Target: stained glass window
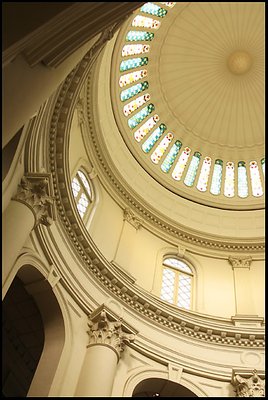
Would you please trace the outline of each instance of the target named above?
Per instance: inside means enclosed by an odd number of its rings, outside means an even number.
[[[143,69],[144,70],[141,70],[129,73],[121,76],[119,80],[119,86],[122,87],[133,83],[147,76],[147,70]]]
[[[141,7],[140,11],[153,15],[160,17],[164,17],[167,13],[167,10],[164,9],[153,3],[147,2]]]
[[[226,167],[225,175],[224,190],[224,195],[227,197],[233,197],[235,193],[234,180],[234,163],[232,162],[227,162]]]
[[[137,57],[139,58],[135,58],[122,61],[120,65],[120,72],[123,72],[131,69],[136,68],[140,66],[147,65],[148,63],[148,57]]]
[[[168,173],[171,168],[181,147],[182,145],[182,143],[178,140],[176,140],[168,154],[163,162],[161,166],[162,171]]]
[[[121,101],[125,101],[133,97],[139,93],[147,89],[148,89],[149,85],[147,81],[144,82],[140,83],[139,83],[129,88],[122,91],[120,95]]]
[[[129,31],[126,37],[126,41],[152,41],[154,37],[154,33],[150,32],[138,31]]]
[[[209,157],[205,157],[202,166],[197,185],[197,189],[201,191],[206,191],[207,189],[208,182],[211,165],[211,158]]]
[[[172,173],[172,176],[174,179],[179,181],[181,178],[185,167],[189,157],[191,150],[189,147],[186,147],[183,151],[179,158],[179,159]]]
[[[138,112],[132,117],[128,119],[128,124],[131,129],[135,128],[138,124],[142,122],[149,114],[153,112],[155,108],[153,104],[149,104],[140,111]]]
[[[256,161],[251,161],[249,165],[250,165],[250,173],[251,183],[252,193],[254,197],[258,197],[263,195],[262,185],[260,177],[258,165]]]
[[[160,21],[147,17],[141,15],[137,15],[133,20],[132,22],[132,26],[137,27],[149,28],[154,29],[158,29],[160,26]]]
[[[264,177],[265,177],[265,159],[264,157],[261,161],[261,164]]]
[[[189,187],[193,186],[194,182],[197,172],[198,167],[200,162],[201,154],[200,152],[195,152],[193,156],[190,164],[187,171],[184,181],[185,185],[189,186]]]
[[[211,184],[210,191],[211,193],[215,195],[219,195],[221,190],[222,175],[223,165],[223,161],[219,159],[216,159],[215,162],[214,167]]]
[[[172,133],[168,133],[160,143],[157,147],[155,151],[152,153],[151,158],[152,162],[156,164],[159,162],[163,155],[166,150],[170,144],[173,138],[173,134]]]
[[[239,161],[238,164],[238,196],[242,198],[244,198],[248,196],[248,184],[246,167],[246,163],[243,161]]]
[[[130,45],[124,45],[123,49],[122,50],[122,56],[125,57],[132,55],[136,55],[145,53],[149,52],[150,48],[150,45],[140,44],[132,44]]]
[[[155,115],[147,120],[138,130],[134,132],[134,138],[136,139],[139,143],[156,124],[159,120],[159,117],[156,113]]]
[[[92,193],[90,185],[88,180],[85,174],[80,170],[79,169],[75,177],[73,178],[72,183],[72,191],[75,198],[76,203],[78,211],[82,219],[83,218],[87,210],[89,205],[92,201]]]
[[[159,127],[154,130],[154,131],[147,140],[143,143],[142,148],[142,149],[145,153],[149,153],[149,152],[157,141],[158,141],[164,132],[167,128],[165,124],[161,123]]]
[[[170,8],[173,8],[175,6],[176,2],[162,2],[160,3]]]
[[[187,309],[191,309],[192,297],[192,287],[193,273],[190,267],[185,263],[177,259],[173,258],[169,258],[163,261],[162,286],[160,296],[160,298],[170,303],[176,304],[180,307]]]
[[[150,96],[148,93],[135,99],[129,103],[124,106],[123,111],[125,116],[127,116],[139,108],[149,100],[150,100]]]

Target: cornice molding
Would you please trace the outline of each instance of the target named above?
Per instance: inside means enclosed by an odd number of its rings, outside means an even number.
[[[69,133],[73,112],[78,96],[92,65],[104,42],[99,41],[96,45],[94,51],[87,54],[76,68],[68,76],[58,92],[54,110],[50,122],[49,134],[50,152],[49,158],[58,214],[58,219],[81,259],[81,262],[96,280],[109,293],[125,305],[150,321],[181,335],[185,335],[194,340],[199,340],[213,344],[246,348],[250,347],[262,348],[264,344],[264,338],[263,329],[252,329],[243,328],[239,329],[233,326],[231,321],[211,319],[191,313],[184,312],[164,303],[159,299],[155,299],[148,293],[123,279],[123,274],[119,275],[116,268],[103,257],[93,242],[85,228],[78,219],[78,215],[74,205],[70,200],[72,196],[69,173],[68,156]],[[125,199],[128,206],[160,229],[164,229],[177,238],[186,235],[169,226],[155,215],[151,214],[135,201],[131,195],[127,193],[110,171],[105,171],[111,176],[114,187]],[[233,250],[259,251],[263,248],[262,244],[257,245],[253,244],[246,246],[230,244],[224,246],[219,242],[211,243],[200,238],[189,236],[184,240],[195,241],[201,245],[228,251]],[[96,153],[100,160],[100,167],[104,163],[100,155],[100,150],[97,146]]]

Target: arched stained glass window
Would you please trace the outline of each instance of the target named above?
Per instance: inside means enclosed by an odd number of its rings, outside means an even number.
[[[166,258],[163,263],[162,284],[160,298],[168,302],[176,305],[185,309],[190,309],[192,304],[192,287],[193,273],[190,267],[184,262],[175,258]]]
[[[150,100],[150,96],[148,93],[135,99],[129,103],[124,106],[123,111],[125,116],[127,116],[131,114],[133,112],[138,109],[144,104],[148,101]]]
[[[137,27],[149,28],[154,29],[158,29],[160,26],[161,22],[152,18],[143,16],[142,15],[138,15],[133,19],[132,24],[132,26]]]
[[[262,183],[261,182],[258,165],[256,161],[251,161],[250,164],[250,173],[251,183],[252,193],[254,197],[258,197],[263,195]]]
[[[128,119],[128,124],[131,129],[135,128],[138,124],[142,122],[149,114],[153,112],[155,108],[153,104],[149,104],[148,106],[144,107],[141,111],[137,112],[134,116]]]
[[[167,10],[164,9],[153,3],[147,2],[141,7],[140,11],[146,13],[160,17],[164,17],[167,13]]]
[[[160,143],[157,147],[155,151],[152,153],[151,158],[152,162],[156,164],[158,164],[164,153],[170,144],[173,138],[173,134],[172,133],[168,133]]]
[[[147,65],[148,63],[148,57],[137,57],[139,58],[135,58],[122,61],[120,65],[120,72],[123,72],[140,66]]]
[[[124,45],[123,49],[122,50],[122,56],[125,57],[133,55],[143,54],[149,52],[150,48],[150,45],[140,44],[133,44],[129,45]]]
[[[176,140],[168,154],[163,162],[161,166],[162,171],[168,173],[173,164],[180,149],[182,145],[182,143],[178,140]]]
[[[207,188],[209,176],[211,165],[211,158],[209,157],[205,157],[202,166],[197,185],[197,189],[204,192],[205,190],[206,192]]]
[[[200,152],[195,152],[193,156],[185,177],[184,182],[186,185],[190,187],[193,186],[194,182],[197,172],[198,167],[200,162],[201,154]]]
[[[147,89],[148,89],[149,85],[147,81],[144,82],[140,83],[139,83],[129,88],[122,91],[120,95],[121,101],[125,101],[133,97],[139,93]]]
[[[152,41],[154,37],[154,33],[150,32],[138,31],[130,31],[127,33],[126,40],[127,41]]]
[[[185,167],[189,157],[191,150],[189,147],[186,147],[183,151],[172,173],[172,177],[176,180],[179,181],[181,178]]]
[[[244,198],[248,196],[248,184],[246,167],[246,163],[243,161],[239,161],[238,164],[238,196],[242,198]]]
[[[164,132],[167,128],[165,124],[161,123],[159,127],[154,130],[154,131],[147,140],[143,143],[142,148],[142,149],[145,153],[149,153],[149,152],[157,141],[158,141]]]
[[[79,169],[75,177],[73,178],[72,183],[72,189],[73,193],[76,203],[78,211],[82,219],[83,219],[87,211],[89,205],[92,201],[92,191],[88,180],[85,174],[80,170]]]
[[[156,124],[159,120],[159,117],[156,113],[155,115],[147,120],[138,130],[134,132],[134,137],[136,140],[136,141],[140,142],[147,134]]]
[[[133,83],[147,76],[147,70],[143,69],[143,70],[136,71],[128,74],[122,75],[119,80],[119,86],[122,87]]]
[[[261,161],[262,171],[265,178],[265,159],[264,157]]]
[[[225,177],[224,188],[224,195],[227,197],[233,197],[235,193],[234,176],[234,163],[232,162],[227,162],[226,167]]]
[[[211,184],[210,191],[211,193],[215,195],[219,195],[221,190],[222,177],[223,161],[219,159],[216,159],[215,162],[214,167]]]

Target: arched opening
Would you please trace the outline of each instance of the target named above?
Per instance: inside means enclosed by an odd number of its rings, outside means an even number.
[[[19,270],[10,287],[3,301],[3,345],[2,368],[2,396],[7,397],[48,396],[50,388],[54,378],[63,347],[65,335],[64,334],[64,326],[62,314],[57,300],[49,283],[37,269],[29,265],[25,265]]]
[[[183,385],[165,379],[155,378],[150,378],[142,381],[137,385],[133,392],[132,397],[199,397]]]

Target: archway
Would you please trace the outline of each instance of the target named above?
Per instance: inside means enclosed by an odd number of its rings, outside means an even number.
[[[132,397],[199,397],[190,390],[184,386],[175,382],[166,379],[156,378],[150,378],[142,381],[136,386],[133,392]]]

